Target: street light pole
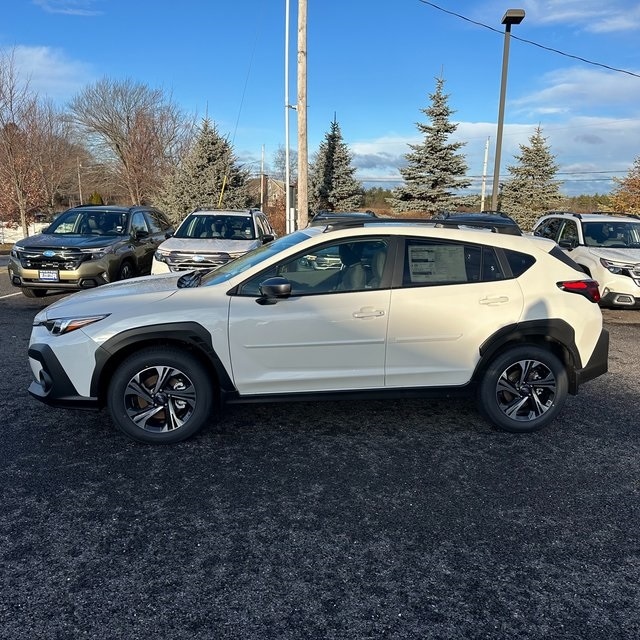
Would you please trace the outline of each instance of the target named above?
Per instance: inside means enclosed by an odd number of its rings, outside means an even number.
[[[505,13],[501,21],[505,26],[505,31],[503,55],[500,96],[496,140],[495,163],[494,168],[492,192],[492,210],[496,211],[497,207],[499,186],[501,153],[503,129],[508,66],[511,25],[521,23],[525,16],[525,11],[521,9],[508,9]]]

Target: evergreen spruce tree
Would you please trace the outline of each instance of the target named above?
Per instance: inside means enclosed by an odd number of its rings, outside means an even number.
[[[418,129],[425,137],[421,144],[409,144],[412,151],[405,155],[407,165],[399,170],[405,182],[395,189],[389,203],[394,211],[416,211],[432,213],[450,207],[456,197],[455,192],[469,187],[470,181],[465,177],[467,170],[465,156],[457,152],[466,144],[459,142],[448,142],[449,136],[455,132],[458,125],[450,121],[450,116],[454,113],[448,105],[448,95],[443,92],[444,78],[436,78],[436,91],[430,95],[431,104],[428,108],[420,110],[430,119],[430,124],[416,123]]]
[[[309,176],[309,208],[312,213],[323,210],[330,211],[345,211],[354,210],[362,206],[363,196],[363,189],[361,184],[354,178],[355,168],[351,166],[351,155],[343,140],[339,125],[335,117],[310,167]]]
[[[633,165],[625,177],[621,179],[615,178],[616,186],[612,192],[611,196],[613,209],[619,212],[625,212],[629,213],[640,214],[640,156],[635,158]]]
[[[529,140],[529,145],[520,145],[521,155],[514,155],[519,164],[506,167],[512,177],[505,181],[500,198],[500,209],[514,218],[523,230],[530,230],[537,219],[546,212],[557,208],[563,199],[560,190],[562,182],[555,179],[558,167],[546,139],[542,134],[542,130],[539,125]]]
[[[249,198],[246,181],[249,174],[238,165],[231,145],[227,139],[219,134],[214,123],[205,118],[192,146],[182,162],[164,184],[157,204],[166,211],[176,223],[182,220],[188,213],[201,206],[228,208],[245,208],[248,204]]]

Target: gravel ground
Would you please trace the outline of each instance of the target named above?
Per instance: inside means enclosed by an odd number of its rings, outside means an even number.
[[[637,395],[640,361],[640,327],[634,315],[606,316],[612,339],[609,374],[584,386],[579,396],[570,398],[558,422],[540,433],[520,437],[494,431],[481,420],[470,402],[412,401],[233,407],[226,411],[218,428],[211,427],[190,441],[166,448],[134,444],[116,432],[105,414],[46,409],[25,393],[30,379],[25,360],[30,321],[42,302],[12,298],[0,301],[0,336],[5,374],[0,381],[0,411],[4,428],[0,470],[2,481],[0,639],[42,639],[351,639],[634,639],[640,637],[639,470]]]

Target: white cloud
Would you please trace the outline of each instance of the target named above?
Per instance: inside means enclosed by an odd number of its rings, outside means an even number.
[[[520,109],[522,113],[549,113],[553,111],[564,113],[577,110],[582,111],[592,108],[614,107],[618,110],[629,107],[635,111],[640,101],[640,79],[630,75],[582,67],[558,69],[542,76],[539,81],[543,88],[517,99],[510,101],[510,107]]]
[[[552,123],[542,120],[504,125],[501,155],[501,178],[508,177],[507,167],[516,163],[515,156],[520,154],[520,145],[527,145],[537,126],[541,126],[542,132],[559,167],[558,179],[564,181],[563,192],[573,195],[584,193],[608,193],[612,187],[612,176],[625,176],[638,153],[637,141],[640,137],[640,118],[617,118],[579,116]],[[404,156],[409,150],[408,144],[422,142],[419,135],[402,137],[393,135],[349,143],[357,178],[369,186],[393,187],[402,180],[397,168],[404,163]],[[484,122],[460,122],[451,140],[467,143],[460,151],[465,155],[473,190],[479,190],[484,175],[490,189],[494,169],[496,124]],[[485,150],[489,138],[487,163],[485,169]]]
[[[93,16],[100,15],[104,12],[93,8],[96,3],[101,0],[32,0],[34,4],[49,13],[54,13],[79,16]]]
[[[636,3],[631,7],[629,0],[608,0],[604,2],[600,0],[522,0],[519,4],[526,12],[526,23],[532,25],[561,25],[565,27],[595,33],[612,33],[636,30],[640,25],[640,6]],[[474,17],[484,23],[487,15],[497,16],[502,14],[506,5],[498,0],[493,1],[474,7]]]
[[[35,47],[17,46],[12,50],[16,67],[25,80],[29,81],[30,88],[39,95],[56,101],[69,99],[85,85],[92,80],[93,75],[90,66],[85,63],[68,59],[64,53],[59,50],[44,46]]]

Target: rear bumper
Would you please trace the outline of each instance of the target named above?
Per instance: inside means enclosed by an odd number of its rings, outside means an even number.
[[[601,375],[605,374],[608,370],[609,332],[603,328],[595,348],[587,364],[581,369],[575,369],[573,378],[570,382],[569,393],[576,394],[580,385]]]

